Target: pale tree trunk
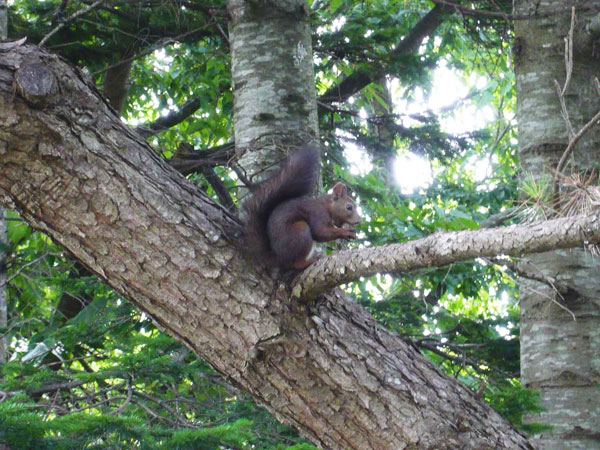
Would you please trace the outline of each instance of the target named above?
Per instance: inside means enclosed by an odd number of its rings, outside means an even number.
[[[241,164],[251,177],[262,178],[264,170],[282,158],[282,153],[306,143],[316,143],[318,130],[310,26],[306,1],[300,0],[262,1],[254,0],[230,0],[227,7],[230,14],[230,42],[232,57],[232,84],[234,92],[234,132],[236,148]]]
[[[582,251],[558,251],[536,255],[529,258],[540,271],[569,285],[576,293],[572,298],[562,299],[547,285],[523,280],[521,292],[521,375],[525,386],[539,390],[543,412],[529,415],[525,420],[548,425],[553,428],[537,435],[535,440],[542,449],[600,449],[600,291],[600,259]],[[575,133],[600,110],[600,97],[591,81],[600,74],[600,61],[591,42],[598,37],[597,25],[590,21],[598,12],[585,11],[598,2],[590,1],[566,2],[560,0],[542,1],[515,1],[515,15],[532,17],[526,20],[516,20],[514,54],[517,85],[519,140],[519,157],[524,170],[530,172],[538,179],[555,168],[569,141],[554,83],[555,78],[563,86],[565,78],[564,39],[569,30],[571,14],[570,5],[576,2],[577,12],[573,76],[566,94],[566,103]],[[600,127],[596,124],[578,145],[567,173],[597,168],[600,161]]]
[[[8,302],[6,281],[7,283],[6,262],[7,254],[8,250],[6,236],[6,225],[5,211],[0,205],[0,364],[6,362],[8,355],[8,339],[5,332],[8,322]],[[0,41],[7,38],[8,13],[7,8],[7,0],[0,0]]]
[[[57,58],[32,47],[15,44],[0,49],[0,202],[18,210],[23,218],[36,228],[43,231],[117,291],[132,300],[158,324],[282,420],[322,447],[337,449],[532,449],[526,439],[472,392],[436,368],[413,347],[384,330],[354,302],[334,290],[309,302],[290,297],[289,285],[243,259],[235,241],[240,226],[225,209],[208,198],[162,161],[138,135],[129,130],[87,82],[87,78]],[[595,218],[585,225],[593,239],[600,239],[600,218]],[[416,261],[428,256],[429,246],[421,246],[411,255]],[[553,233],[557,240],[563,235],[563,230]]]

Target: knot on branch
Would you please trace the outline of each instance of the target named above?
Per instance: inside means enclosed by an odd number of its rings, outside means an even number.
[[[39,64],[30,64],[20,67],[17,71],[15,77],[15,85],[18,93],[33,107],[38,109],[42,109],[54,102],[58,93],[58,89],[56,79],[53,73],[46,66]]]

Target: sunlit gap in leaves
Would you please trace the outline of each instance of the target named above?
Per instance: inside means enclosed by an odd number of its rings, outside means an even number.
[[[139,97],[140,106],[145,108],[147,112],[143,115],[140,110],[138,116],[122,117],[121,120],[132,127],[136,127],[143,123],[150,122],[158,118],[153,115],[158,111],[162,118],[170,113],[178,110],[178,106],[173,103],[173,98],[166,98],[167,107],[161,107],[161,101],[155,92],[151,92],[149,96],[142,94]],[[151,54],[152,64],[156,73],[161,73],[169,71],[174,60],[173,56],[167,55],[166,49],[157,49]],[[158,145],[158,141],[154,140],[153,145]],[[178,44],[174,44],[174,48],[177,48]]]
[[[458,135],[484,128],[490,122],[496,118],[494,110],[488,105],[479,108],[472,100],[473,93],[485,89],[489,81],[486,77],[471,74],[467,79],[461,79],[458,72],[450,68],[442,60],[432,76],[432,89],[427,97],[421,88],[415,88],[411,99],[407,99],[406,90],[400,86],[397,79],[392,79],[390,85],[395,113],[402,117],[402,124],[408,127],[422,124],[413,117],[435,114],[438,118],[442,132]],[[404,194],[410,194],[418,189],[429,187],[435,177],[435,170],[427,159],[414,153],[406,148],[398,150],[398,156],[394,164],[394,174],[396,182]],[[484,181],[491,173],[491,161],[473,158],[466,169],[473,172],[473,178],[478,181]]]

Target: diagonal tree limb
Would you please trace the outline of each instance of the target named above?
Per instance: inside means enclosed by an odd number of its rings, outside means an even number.
[[[392,60],[397,58],[401,55],[412,53],[417,50],[424,38],[430,35],[443,22],[443,14],[445,10],[443,6],[437,5],[418,22],[404,39],[398,44],[394,50],[390,52],[389,59]],[[323,102],[342,102],[347,100],[351,96],[384,74],[386,69],[370,67],[370,68],[356,71],[338,84],[331,87],[318,99]]]
[[[171,112],[165,116],[159,118],[151,123],[139,125],[136,130],[139,134],[146,138],[153,136],[184,121],[198,110],[201,104],[201,100],[198,98],[194,98],[183,104],[179,110]]]
[[[206,179],[210,184],[214,190],[221,203],[233,214],[237,214],[237,210],[236,206],[227,189],[227,188],[216,173],[213,168],[209,167],[204,167],[200,170]]]

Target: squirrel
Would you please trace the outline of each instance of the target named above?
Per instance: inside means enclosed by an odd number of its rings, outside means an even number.
[[[306,197],[313,192],[319,172],[319,154],[317,148],[306,146],[290,155],[282,164],[278,172],[258,185],[244,206],[246,218],[244,230],[244,245],[248,251],[270,266],[278,266],[284,269],[304,269],[319,259],[320,255],[314,255],[314,241],[325,242],[341,239],[354,239],[356,235],[353,226],[360,223],[361,219],[344,183],[339,182],[333,188],[333,192],[314,198]],[[347,223],[350,228],[342,228]]]

